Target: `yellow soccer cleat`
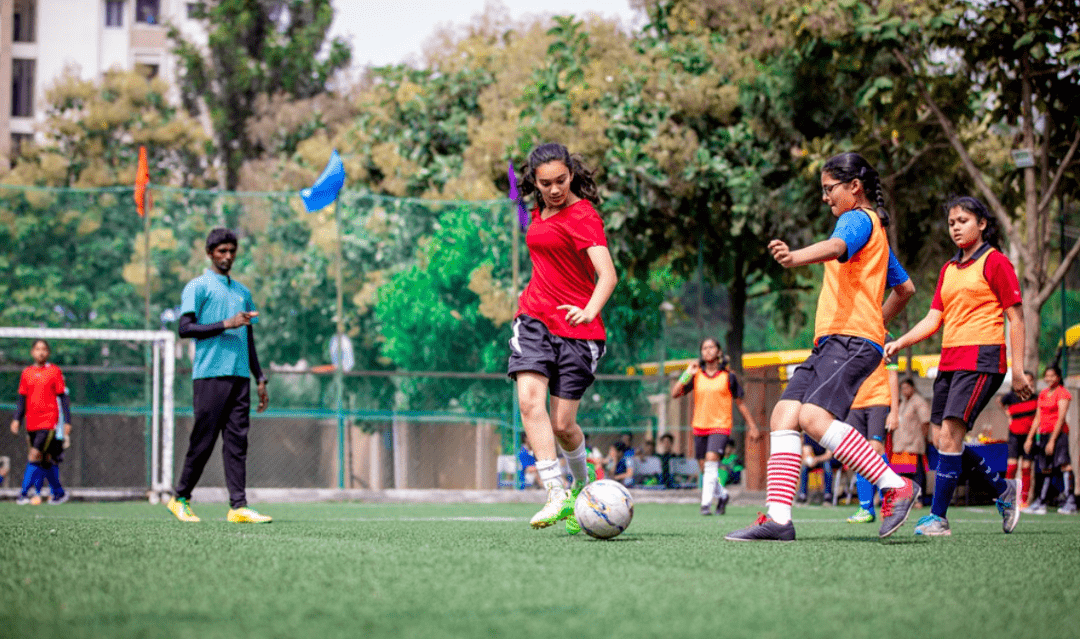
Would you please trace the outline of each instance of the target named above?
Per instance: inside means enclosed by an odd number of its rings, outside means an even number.
[[[166,507],[175,515],[177,519],[183,522],[190,522],[194,523],[202,521],[199,517],[195,515],[191,509],[187,499],[183,498],[178,498],[172,497]]]
[[[233,523],[270,523],[273,517],[263,515],[252,509],[246,506],[236,509],[229,509],[227,516],[227,521]]]

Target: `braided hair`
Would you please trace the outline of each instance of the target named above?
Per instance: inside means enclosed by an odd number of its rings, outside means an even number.
[[[986,226],[982,232],[982,239],[1001,252],[1001,234],[997,220],[980,200],[971,196],[955,196],[948,201],[945,206],[946,219],[948,219],[948,213],[954,208],[960,208],[982,220],[986,220]]]
[[[572,193],[595,204],[599,203],[598,189],[593,177],[593,172],[586,167],[581,156],[577,154],[571,155],[566,147],[557,143],[547,143],[535,147],[530,153],[526,162],[521,171],[523,177],[519,186],[522,197],[534,194],[536,208],[543,208],[543,200],[536,183],[536,169],[541,166],[550,162],[557,161],[563,163],[572,174],[570,189]]]
[[[885,207],[884,196],[879,175],[875,168],[859,154],[854,152],[847,152],[832,157],[825,164],[822,171],[840,182],[850,182],[858,178],[862,183],[865,193],[876,205],[876,211],[883,227],[887,228],[890,223],[890,217]]]

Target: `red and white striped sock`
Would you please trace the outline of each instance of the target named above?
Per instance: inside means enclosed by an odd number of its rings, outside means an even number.
[[[834,457],[841,462],[850,467],[881,489],[899,488],[905,486],[903,478],[893,472],[880,455],[876,453],[866,439],[848,424],[834,420],[820,441],[821,445],[833,451]]]
[[[791,521],[792,507],[799,481],[801,466],[801,453],[802,435],[797,431],[784,430],[771,433],[771,451],[767,466],[767,515],[779,524],[786,524]]]

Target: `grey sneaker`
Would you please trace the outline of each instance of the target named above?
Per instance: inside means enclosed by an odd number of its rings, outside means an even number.
[[[947,519],[936,515],[930,514],[920,519],[915,528],[914,534],[922,536],[951,536],[951,530]]]
[[[1036,500],[1030,504],[1027,508],[1023,510],[1023,514],[1030,514],[1043,515],[1047,514],[1047,508],[1045,504],[1040,500]]]
[[[710,505],[706,504],[701,506],[700,511],[701,515],[706,516],[710,516],[714,514]]]
[[[1058,510],[1058,514],[1074,514],[1078,511],[1076,503],[1074,496],[1069,496],[1066,501]]]
[[[913,507],[918,501],[921,494],[921,488],[909,479],[904,478],[904,487],[882,490],[881,514],[882,524],[879,530],[879,538],[885,538],[891,535],[902,526],[908,517]]]
[[[64,492],[58,497],[50,498],[49,505],[59,505],[65,503],[69,501],[70,497],[68,492]]]
[[[795,541],[795,530],[793,524],[790,520],[787,524],[779,524],[760,512],[755,524],[728,534],[725,539],[731,541],[768,541],[791,542]]]
[[[1017,486],[1015,480],[1006,480],[1007,488],[995,501],[996,506],[1003,519],[1003,531],[1007,534],[1012,532],[1015,528],[1019,520],[1020,510],[1016,507],[1017,497]]]

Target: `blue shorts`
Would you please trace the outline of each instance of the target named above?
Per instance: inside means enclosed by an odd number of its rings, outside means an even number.
[[[780,399],[813,404],[826,410],[839,420],[845,420],[858,390],[867,377],[875,370],[882,360],[882,355],[871,342],[863,338],[843,335],[834,335],[815,347],[808,359],[797,367]]]

